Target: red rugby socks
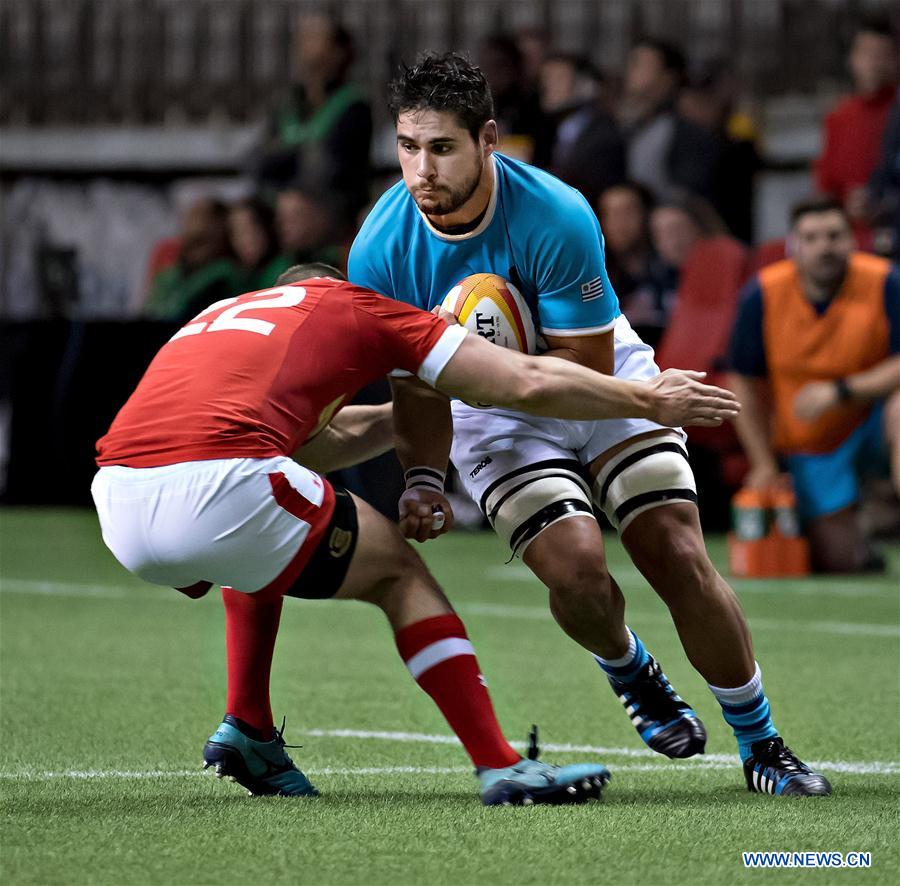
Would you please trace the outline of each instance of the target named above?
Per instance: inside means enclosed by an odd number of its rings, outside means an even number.
[[[248,724],[269,740],[272,736],[273,718],[269,696],[270,673],[284,597],[276,596],[265,599],[253,594],[242,593],[223,586],[222,593],[226,617],[227,680],[226,712]]]
[[[500,768],[516,764],[522,757],[508,743],[502,733],[473,649],[461,620],[454,613],[421,620],[400,630],[395,637],[399,652],[416,682],[434,701],[462,743],[476,767]]]

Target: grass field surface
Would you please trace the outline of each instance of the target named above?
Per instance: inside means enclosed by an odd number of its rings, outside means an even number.
[[[612,540],[609,545],[610,564],[628,599],[627,618],[704,721],[710,734],[707,756],[675,764],[644,748],[595,664],[555,626],[547,611],[545,591],[519,563],[503,566],[504,554],[493,536],[456,533],[420,549],[467,623],[507,735],[523,740],[532,721],[540,724],[544,758],[555,762],[600,759],[614,772],[604,800],[581,807],[483,808],[467,759],[432,703],[408,678],[381,613],[358,603],[287,601],[276,656],[272,694],[296,761],[323,793],[318,800],[251,799],[237,786],[200,772],[202,744],[221,718],[224,695],[223,612],[215,592],[199,602],[141,583],[120,568],[101,544],[95,517],[87,511],[9,509],[0,512],[0,727],[0,787],[4,816],[0,871],[4,883],[602,884],[843,883],[899,882],[898,793],[900,786],[900,547],[890,550],[891,574],[883,577],[736,582],[749,618],[776,724],[794,750],[823,769],[836,789],[830,800],[781,800],[746,793],[732,738],[714,700],[685,659],[666,611]],[[746,850],[871,852],[871,867],[863,870],[746,870],[740,853]],[[724,545],[713,539],[710,550],[721,564]]]

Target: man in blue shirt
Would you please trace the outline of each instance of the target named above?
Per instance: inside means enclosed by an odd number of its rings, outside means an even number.
[[[688,657],[709,684],[737,738],[749,790],[774,794],[829,794],[831,786],[787,749],[772,724],[747,625],[735,595],[708,560],[698,518],[695,485],[681,433],[641,419],[580,422],[538,419],[503,409],[477,409],[456,400],[451,406],[411,378],[394,382],[397,452],[427,507],[404,509],[401,524],[407,536],[423,540],[437,535],[430,512],[449,508],[442,492],[448,451],[469,494],[479,503],[498,534],[549,589],[551,611],[563,630],[593,654],[647,746],[670,757],[688,757],[704,751],[707,733],[692,709],[680,698],[634,632],[624,624],[624,596],[606,568],[601,531],[592,513],[594,504],[608,515],[638,568],[669,607]],[[475,272],[497,273],[522,290],[549,353],[623,378],[642,379],[658,374],[651,349],[636,336],[622,315],[605,271],[603,238],[595,216],[582,196],[549,174],[496,153],[497,133],[489,88],[481,71],[458,54],[429,55],[401,71],[390,87],[403,180],[382,196],[363,225],[349,256],[350,281],[432,310],[458,281]],[[437,477],[433,490],[421,486],[422,476]]]
[[[689,659],[707,681],[736,735],[749,790],[777,795],[829,795],[831,786],[787,749],[772,723],[747,627],[737,598],[707,558],[696,505],[696,489],[681,432],[644,419],[585,421],[539,419],[503,408],[476,409],[448,399],[409,378],[394,378],[394,413],[397,453],[407,474],[407,489],[400,501],[401,527],[408,538],[433,539],[453,523],[443,489],[449,453],[468,492],[480,505],[497,533],[549,589],[551,612],[565,632],[594,656],[646,745],[668,757],[689,757],[704,751],[707,732],[694,711],[676,694],[659,665],[625,623],[623,594],[607,570],[602,536],[592,508],[600,507],[618,530],[633,562],[668,606]],[[543,339],[542,351],[618,378],[641,380],[658,375],[652,350],[637,337],[622,314],[604,268],[603,235],[585,199],[549,174],[496,153],[497,132],[490,91],[481,71],[459,55],[426,55],[418,64],[403,69],[390,87],[403,180],[384,194],[365,222],[350,253],[350,281],[424,308],[437,309],[447,292],[464,277],[479,272],[499,274],[521,290]],[[442,529],[433,516],[440,511],[448,516]]]

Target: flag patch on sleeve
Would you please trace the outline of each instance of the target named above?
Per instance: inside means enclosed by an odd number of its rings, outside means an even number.
[[[599,276],[581,285],[582,302],[586,302],[598,299],[603,296],[603,287],[602,278]]]

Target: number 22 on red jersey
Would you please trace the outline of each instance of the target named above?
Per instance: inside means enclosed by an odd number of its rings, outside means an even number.
[[[246,296],[233,297],[216,302],[197,315],[192,322],[183,327],[171,337],[170,341],[188,336],[227,330],[239,330],[267,336],[275,329],[275,323],[255,317],[239,316],[246,312],[253,312],[298,306],[306,297],[306,290],[302,287],[276,287]],[[201,319],[221,311],[215,319],[207,321]]]

